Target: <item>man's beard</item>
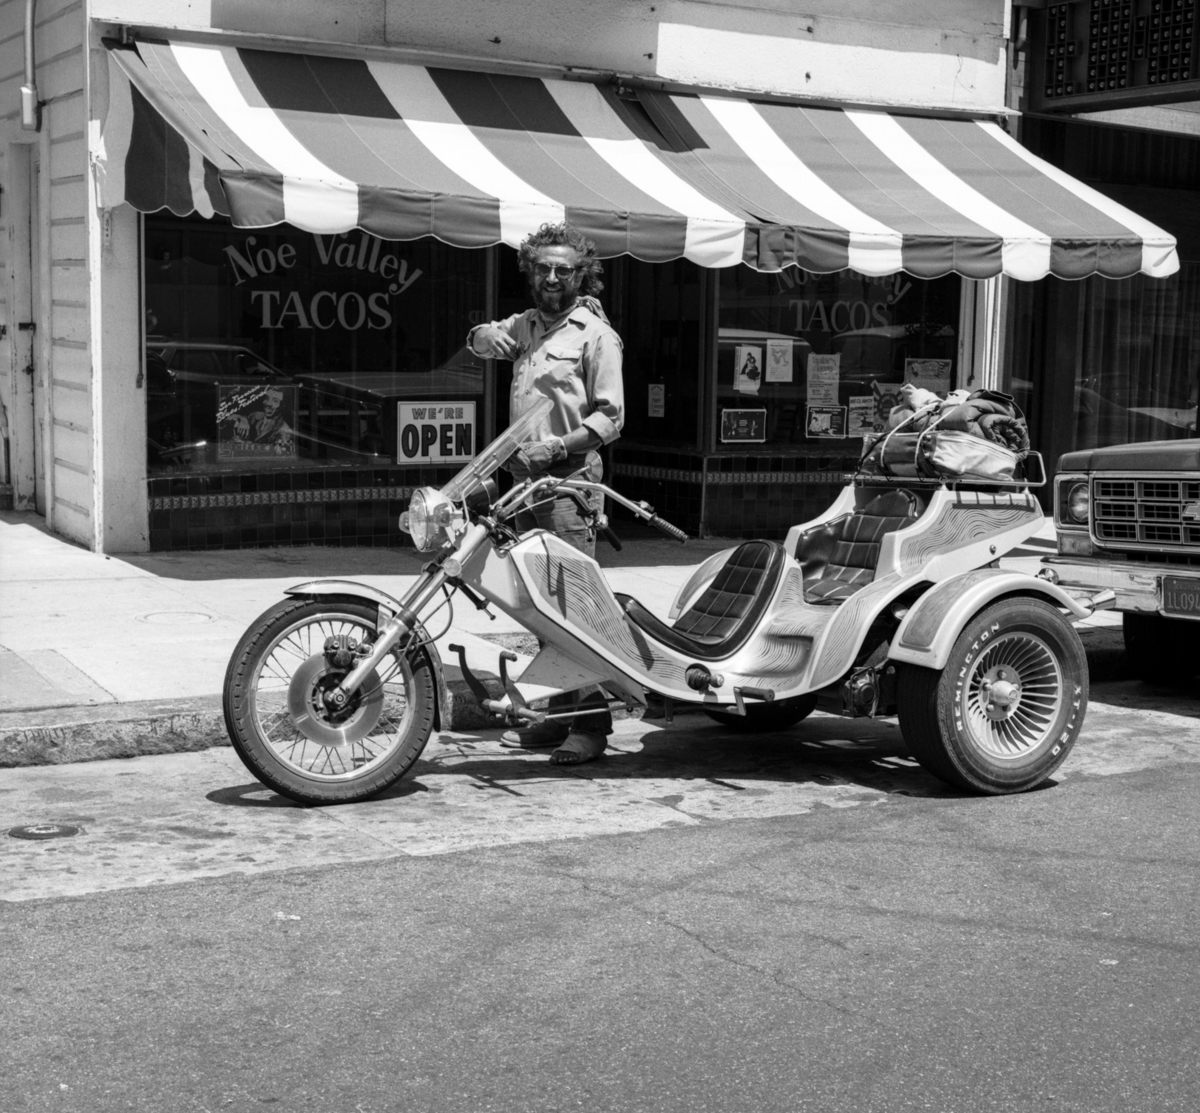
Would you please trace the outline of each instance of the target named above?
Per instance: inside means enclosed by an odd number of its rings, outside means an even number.
[[[576,295],[568,293],[564,286],[554,290],[548,290],[543,287],[536,287],[531,285],[531,292],[536,308],[547,315],[558,315],[571,307],[576,299]]]

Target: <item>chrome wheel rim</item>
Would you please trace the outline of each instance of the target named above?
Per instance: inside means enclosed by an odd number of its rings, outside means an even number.
[[[964,725],[979,748],[991,758],[1003,761],[1021,759],[1037,749],[1051,737],[1062,705],[1063,677],[1057,657],[1044,640],[1029,632],[1011,632],[1000,635],[990,642],[970,666],[960,690],[960,712]]]
[[[414,679],[408,660],[393,654],[371,673],[343,711],[334,714],[326,710],[321,697],[347,670],[331,670],[323,654],[327,637],[348,634],[360,642],[374,638],[375,628],[360,618],[351,615],[325,614],[296,621],[275,637],[257,662],[250,704],[255,729],[280,765],[309,779],[336,782],[359,778],[381,764],[403,744],[415,712],[409,697]]]

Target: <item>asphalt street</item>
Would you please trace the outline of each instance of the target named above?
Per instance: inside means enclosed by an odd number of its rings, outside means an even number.
[[[1200,975],[1195,924],[1200,910],[1200,700],[1123,681],[1099,682],[1082,740],[1050,787],[1014,798],[972,798],[947,790],[908,760],[895,725],[815,717],[789,733],[737,739],[699,717],[675,724],[623,721],[607,758],[581,769],[550,768],[544,756],[501,750],[493,734],[443,736],[402,786],[374,802],[331,809],[297,808],[251,780],[229,750],[6,771],[0,805],[10,824],[73,823],[79,835],[41,842],[4,838],[1,853],[5,1111],[244,1111],[538,1110],[1121,1111],[1195,1110],[1200,1089],[1196,1044]]]

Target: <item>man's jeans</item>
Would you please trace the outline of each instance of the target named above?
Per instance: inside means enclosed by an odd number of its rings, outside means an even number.
[[[572,498],[562,497],[522,512],[517,519],[517,528],[523,532],[538,527],[553,533],[569,545],[590,557],[595,557],[596,533],[580,517],[578,506]],[[554,696],[549,699],[548,713],[555,714],[598,708],[595,712],[577,715],[575,719],[553,720],[569,725],[571,729],[607,736],[612,733],[612,717],[605,699],[597,687],[591,687]],[[586,492],[592,506],[597,506],[602,496],[597,492]]]

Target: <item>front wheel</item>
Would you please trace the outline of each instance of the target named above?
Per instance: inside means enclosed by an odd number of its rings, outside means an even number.
[[[302,803],[346,803],[368,798],[395,782],[409,770],[423,750],[433,727],[436,693],[431,664],[423,648],[405,655],[393,651],[366,679],[344,709],[330,712],[322,699],[350,670],[336,665],[337,648],[373,642],[377,632],[377,609],[352,598],[329,597],[316,600],[289,599],[269,609],[250,627],[235,650],[227,670],[224,689],[225,720],[233,746],[250,771],[267,786]]]
[[[1088,676],[1085,652],[1074,628],[1053,606],[1033,598],[1002,599],[981,611],[963,628],[942,671],[902,664],[898,677],[898,712],[901,729],[911,754],[927,771],[956,787],[992,795],[1027,791],[1046,781],[1065,759],[1078,738],[1088,703]]]

